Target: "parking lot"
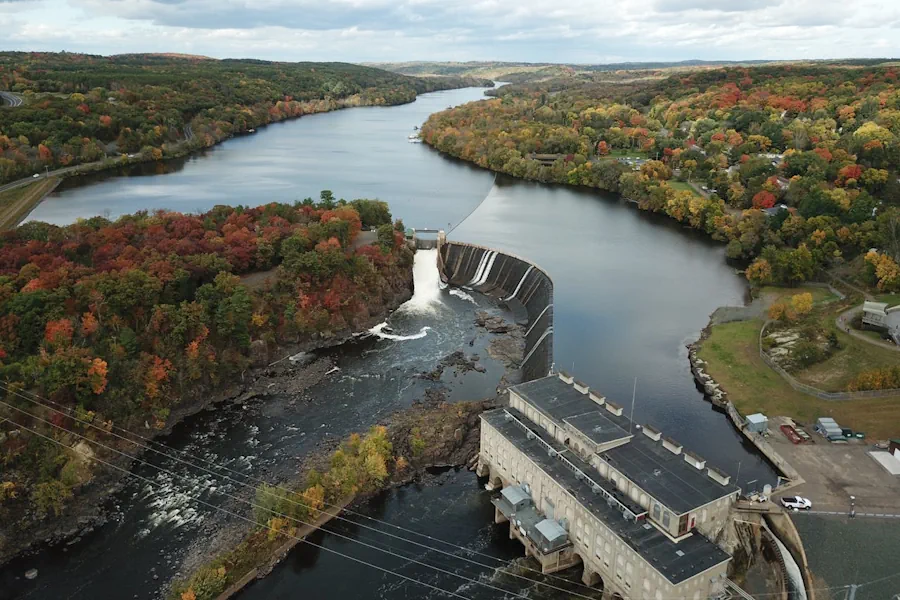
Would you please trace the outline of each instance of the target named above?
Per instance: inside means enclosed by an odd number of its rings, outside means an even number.
[[[778,428],[784,422],[775,418],[769,422],[769,441],[778,453],[798,471],[805,483],[790,489],[786,494],[803,496],[812,500],[814,511],[849,511],[851,494],[855,499],[857,513],[900,514],[900,477],[891,475],[866,452],[874,449],[871,441],[852,441],[846,444],[829,442],[808,428],[804,428],[812,437],[813,443],[792,444]]]

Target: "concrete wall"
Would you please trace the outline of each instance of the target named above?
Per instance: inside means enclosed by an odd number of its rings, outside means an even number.
[[[728,563],[723,563],[676,585],[667,580],[655,568],[623,541],[600,520],[584,508],[572,495],[491,426],[482,421],[479,463],[482,472],[489,469],[491,482],[499,481],[503,487],[527,482],[537,509],[548,517],[568,519],[569,537],[584,565],[583,582],[592,584],[598,575],[604,583],[604,598],[616,592],[625,598],[639,598],[643,600],[657,600],[670,599],[699,600],[711,597],[721,590]]]
[[[516,317],[516,321],[526,327],[524,360],[522,365],[523,379],[527,381],[547,376],[553,363],[553,282],[544,271],[532,263],[516,256],[485,247],[447,240],[440,245],[439,264],[442,280],[452,285],[470,288],[505,302]]]

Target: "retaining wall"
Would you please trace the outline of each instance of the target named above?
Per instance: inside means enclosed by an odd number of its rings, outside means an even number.
[[[524,359],[521,367],[524,380],[528,381],[549,375],[553,361],[553,283],[546,272],[527,260],[483,246],[442,240],[439,246],[439,268],[443,282],[460,287],[467,287],[504,302],[514,314],[517,322],[526,328]]]

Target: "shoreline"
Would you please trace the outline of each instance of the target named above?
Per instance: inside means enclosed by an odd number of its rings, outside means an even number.
[[[344,508],[350,507],[354,510],[377,495],[420,481],[428,476],[431,469],[472,469],[479,451],[480,437],[480,413],[498,405],[498,395],[480,400],[453,403],[440,398],[432,402],[426,393],[424,398],[384,416],[373,425],[386,427],[395,457],[410,461],[406,470],[393,469],[384,483],[379,487],[331,502],[314,523],[302,526],[293,537],[258,559],[257,563],[219,594],[211,597],[215,600],[226,600],[239,592],[254,581],[268,576],[307,535],[318,530],[334,518],[340,518]],[[245,523],[224,533],[222,537],[190,550],[182,560],[181,566],[164,588],[170,598],[177,598],[179,586],[185,586],[191,577],[232,552],[238,552],[244,543],[266,528]],[[327,464],[332,447],[305,455],[300,475],[294,475],[276,484],[283,490],[289,490],[302,481],[307,470]],[[522,337],[523,327],[509,323],[509,328],[494,331],[476,318],[476,325],[493,334],[492,344],[517,343]],[[456,364],[467,370],[478,370],[470,358],[451,354],[438,360],[436,369],[442,370]],[[494,357],[505,365],[501,383],[520,368],[521,349],[517,348],[518,357]],[[411,440],[421,435],[424,441],[418,453]],[[432,373],[421,373],[426,379]],[[324,473],[328,467],[319,470]]]
[[[337,101],[340,105],[324,110],[315,111],[255,125],[248,125],[247,129],[232,132],[208,146],[201,144],[196,136],[175,142],[172,146],[162,149],[163,155],[161,159],[135,154],[132,159],[126,153],[113,158],[56,169],[49,172],[49,177],[58,179],[56,185],[28,208],[27,212],[20,216],[16,222],[0,226],[0,231],[14,229],[23,223],[41,202],[59,185],[68,179],[151,163],[163,163],[196,155],[236,138],[254,134],[271,125],[293,121],[306,117],[355,108],[392,107],[415,103],[420,95],[442,92],[479,86],[468,85],[461,87],[452,87],[417,94],[409,101],[392,104],[366,103],[353,104],[350,97]],[[27,186],[32,183],[43,181],[47,178],[43,175],[36,179],[29,177],[11,181],[0,185],[0,192]],[[481,89],[492,89],[486,86]]]
[[[253,367],[241,380],[224,383],[219,389],[200,394],[174,409],[165,427],[142,436],[147,439],[134,451],[125,449],[133,458],[127,459],[118,455],[109,461],[130,472],[136,460],[143,459],[147,452],[155,452],[147,444],[172,434],[175,428],[197,414],[226,402],[242,404],[252,399],[286,391],[296,391],[316,384],[328,369],[318,369],[320,373],[315,372],[321,361],[314,361],[307,365],[296,365],[284,359],[297,354],[336,347],[352,340],[386,318],[413,296],[412,267],[405,293],[394,298],[394,304],[367,319],[358,331],[348,329],[328,340],[311,340],[295,344],[279,346],[274,352],[282,356],[274,362],[267,360],[265,364]],[[108,510],[106,506],[124,487],[129,475],[100,470],[92,481],[87,484],[78,501],[69,506],[71,513],[54,519],[27,536],[19,535],[9,548],[0,553],[0,568],[16,559],[35,554],[89,534],[108,522]],[[275,384],[287,378],[291,379],[285,384],[294,386],[288,390]]]

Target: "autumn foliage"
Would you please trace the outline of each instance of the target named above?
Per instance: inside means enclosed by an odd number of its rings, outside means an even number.
[[[4,385],[19,388],[88,415],[96,421],[127,428],[166,427],[172,411],[186,401],[201,397],[251,365],[251,345],[263,354],[281,344],[325,339],[357,330],[370,319],[371,311],[380,311],[407,292],[412,255],[406,245],[356,247],[362,220],[354,207],[325,195],[322,205],[308,200],[294,205],[270,204],[254,208],[220,206],[199,216],[163,211],[125,216],[114,222],[98,217],[62,228],[35,221],[0,235],[0,376]],[[39,484],[50,515],[62,509],[71,495],[72,477],[62,480],[66,453],[36,444],[0,454],[5,473],[16,474],[20,500],[27,501]],[[374,224],[391,228],[390,215],[380,202],[354,201]],[[382,466],[369,462],[367,470],[376,479]],[[74,426],[64,415],[52,414],[61,426]],[[9,450],[9,441],[0,443],[0,451]],[[262,270],[265,278],[249,277]]]

